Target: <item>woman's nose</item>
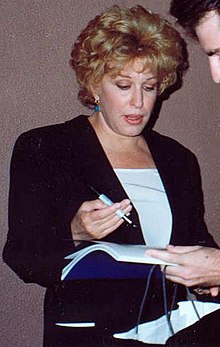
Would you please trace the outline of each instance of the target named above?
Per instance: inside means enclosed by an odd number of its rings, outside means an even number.
[[[137,108],[141,108],[143,105],[143,92],[141,90],[137,90],[133,92],[132,97],[132,105],[136,107]]]

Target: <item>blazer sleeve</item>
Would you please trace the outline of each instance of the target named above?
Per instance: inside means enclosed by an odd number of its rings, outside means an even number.
[[[202,246],[217,247],[218,249],[218,246],[211,234],[208,232],[204,217],[205,213],[204,200],[202,188],[202,183],[201,179],[200,168],[196,157],[192,153],[193,159],[191,162],[192,163],[190,167],[191,168],[190,177],[191,177],[190,182],[190,188],[191,194],[190,192],[191,201],[188,202],[191,208],[192,223],[194,235],[193,243],[198,244]]]
[[[32,133],[31,131],[20,136],[16,142],[12,156],[10,172],[9,215],[9,228],[7,240],[3,253],[3,260],[16,272],[18,276],[26,282],[33,282],[47,287],[60,281],[62,268],[68,263],[64,260],[64,256],[72,252],[74,248],[73,242],[66,242],[65,239],[71,239],[70,222],[74,214],[79,206],[80,202],[69,204],[67,192],[71,189],[70,184],[74,179],[74,173],[71,177],[67,174],[66,165],[65,151],[59,150],[53,144],[60,141],[45,140],[45,136],[39,133]]]

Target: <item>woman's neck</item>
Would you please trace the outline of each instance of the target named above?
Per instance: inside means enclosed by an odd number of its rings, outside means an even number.
[[[107,126],[105,125],[100,124],[100,123],[96,114],[94,114],[88,118],[92,126],[95,131],[98,138],[103,147],[120,152],[137,151],[141,150],[143,148],[141,147],[146,147],[146,145],[145,141],[142,136],[143,135],[131,136],[124,136],[116,133],[112,130],[107,128]]]
[[[143,136],[142,135],[132,136],[123,136],[113,133],[103,131],[102,127],[99,127],[95,117],[91,116],[89,120],[96,133],[105,153],[109,160],[113,168],[155,168],[155,164],[154,162],[147,144]]]

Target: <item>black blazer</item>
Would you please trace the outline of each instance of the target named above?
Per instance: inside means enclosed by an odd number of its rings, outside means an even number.
[[[70,222],[83,201],[97,198],[85,183],[89,183],[99,191],[106,194],[114,201],[120,201],[127,197],[104,152],[93,129],[86,116],[79,116],[65,123],[32,130],[23,134],[18,138],[13,153],[11,167],[9,203],[9,232],[3,255],[4,260],[24,281],[37,283],[48,288],[45,301],[45,330],[50,336],[54,328],[54,323],[61,320],[66,321],[81,319],[90,320],[96,319],[99,328],[109,332],[118,331],[132,327],[137,315],[137,308],[143,294],[145,282],[133,280],[129,285],[127,281],[92,281],[60,282],[62,268],[68,263],[62,258],[74,250],[70,229]],[[207,231],[204,219],[204,210],[199,167],[196,158],[191,152],[176,141],[149,129],[145,129],[143,133],[163,182],[171,208],[173,220],[172,232],[170,242],[175,245],[201,245],[216,246],[211,235]],[[141,231],[123,222],[123,225],[104,239],[113,242],[138,244],[144,242]],[[137,213],[133,207],[130,217],[136,225],[140,225]],[[115,308],[109,314],[109,307]],[[88,304],[91,309],[88,314]],[[128,307],[122,313],[124,306]]]

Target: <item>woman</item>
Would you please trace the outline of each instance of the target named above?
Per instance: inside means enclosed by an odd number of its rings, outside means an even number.
[[[141,342],[114,338],[114,334],[127,331],[136,325],[141,302],[146,284],[146,279],[113,279],[61,281],[62,268],[68,263],[64,257],[88,241],[95,239],[128,244],[146,244],[152,247],[163,247],[170,242],[177,245],[202,244],[215,246],[213,239],[208,233],[203,218],[203,202],[198,164],[193,154],[175,141],[148,129],[147,125],[158,96],[176,81],[177,72],[183,62],[181,40],[178,34],[167,21],[139,6],[127,9],[114,6],[91,21],[78,38],[73,48],[71,64],[76,73],[80,86],[79,97],[83,104],[96,110],[88,117],[80,116],[65,123],[33,130],[21,135],[15,146],[12,159],[11,172],[9,231],[7,243],[4,250],[4,259],[15,272],[26,282],[34,282],[46,287],[44,346],[140,346]],[[141,320],[147,321],[161,316],[161,306],[157,304],[161,296],[161,289],[156,279],[151,294],[151,302],[146,305]],[[107,206],[97,198],[90,186],[110,197],[115,203],[111,206]],[[122,210],[137,227],[129,224],[117,215],[118,208]],[[60,322],[79,322],[71,328],[59,326]],[[86,323],[95,323],[93,327]],[[170,284],[171,292],[174,285]]]

